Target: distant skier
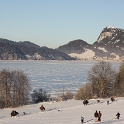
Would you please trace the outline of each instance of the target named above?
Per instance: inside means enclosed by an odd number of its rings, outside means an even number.
[[[107,102],[107,105],[109,105],[109,99]]]
[[[45,107],[42,105],[41,104],[40,110],[45,111]]]
[[[84,123],[84,117],[81,116],[81,123]]]
[[[96,123],[98,120],[98,113],[96,109],[96,113],[95,111],[94,116],[95,118],[94,119]]]
[[[88,105],[89,101],[87,99],[83,101],[84,106],[85,105]]]
[[[117,117],[118,120],[120,116],[120,115],[119,111],[116,115]]]

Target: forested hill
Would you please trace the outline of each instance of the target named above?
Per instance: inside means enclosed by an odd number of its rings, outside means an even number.
[[[121,29],[108,26],[103,29],[99,35],[97,40],[92,44],[90,44],[85,41],[81,39],[79,39],[71,41],[68,43],[58,47],[59,48],[54,49],[48,48],[45,46],[46,47],[41,47],[38,45],[29,41],[20,41],[18,42],[0,38],[0,59],[3,60],[20,60],[18,59],[27,60],[71,60],[111,60],[115,61],[122,60],[124,59],[124,29]]]
[[[71,57],[65,53],[63,53],[57,50],[45,47],[41,47],[33,43],[27,41],[23,42],[16,42],[5,39],[0,39],[0,59],[3,60],[75,60],[75,58]]]

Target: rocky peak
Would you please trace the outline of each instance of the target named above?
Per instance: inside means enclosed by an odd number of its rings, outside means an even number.
[[[123,44],[124,42],[124,29],[116,28],[115,28],[111,26],[107,26],[107,27],[103,29],[99,36],[97,40],[97,44],[107,45],[112,44],[116,46],[116,45]]]

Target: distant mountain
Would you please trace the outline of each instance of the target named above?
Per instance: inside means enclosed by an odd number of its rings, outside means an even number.
[[[85,49],[83,48],[88,48],[92,45],[90,45],[86,42],[80,39],[72,41],[69,42],[69,43],[59,47],[56,49],[67,54],[74,53],[78,53],[79,54],[85,52]]]
[[[18,59],[26,60],[30,60],[28,59],[35,60],[114,60],[112,61],[124,60],[124,29],[121,29],[108,26],[103,29],[98,37],[97,41],[96,41],[92,44],[88,44],[86,41],[79,39],[71,41],[70,42],[55,49],[52,49],[48,48],[45,46],[40,47],[40,46],[29,41],[23,41],[17,42],[1,38],[0,39],[0,59],[3,60],[8,60],[12,59],[20,60]]]
[[[28,47],[33,47],[40,48],[40,46],[33,43],[29,41],[22,41],[24,42],[21,41],[19,42],[17,42],[17,44],[24,45]]]
[[[107,46],[118,47],[122,47],[123,49],[124,45],[124,29],[122,29],[111,27],[107,27],[103,29],[99,36],[97,40],[94,44],[94,45],[99,46]]]
[[[0,41],[0,60],[18,60],[19,59],[26,60],[27,58],[23,52],[17,47],[15,47],[17,46],[9,43],[1,43]]]
[[[31,47],[35,47],[40,48],[40,46],[33,43],[29,41],[21,41],[17,42],[6,39],[0,38],[0,43],[5,43],[12,44],[16,45],[17,44],[23,45]]]
[[[105,28],[104,28],[100,34],[96,42],[94,42],[93,47],[97,49],[104,49],[103,53],[104,55],[104,57],[106,57],[110,59],[123,60],[124,58],[124,29],[122,29],[111,27],[110,26]]]
[[[124,58],[124,30],[122,29],[111,27],[107,27],[103,29],[98,38],[96,42],[95,42],[91,45],[82,40],[76,40],[72,41],[65,45],[61,46],[60,46],[56,49],[78,59],[87,60],[123,60]]]
[[[39,46],[34,44],[30,42],[16,42],[5,39],[0,39],[0,59],[3,60],[74,60],[76,59],[70,56],[65,53],[63,53],[57,50],[48,48],[46,47],[39,47]]]
[[[0,43],[6,43],[11,44],[15,44],[16,42],[6,39],[2,38],[0,38]]]

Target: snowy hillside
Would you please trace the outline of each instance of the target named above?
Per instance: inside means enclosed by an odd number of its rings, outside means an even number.
[[[69,43],[59,47],[56,49],[67,54],[72,57],[75,57],[76,59],[83,60],[106,60],[119,61],[124,59],[124,29],[115,28],[111,26],[108,26],[104,28],[98,37],[98,38],[92,45],[87,43],[86,41],[79,39],[72,41],[69,42]]]
[[[80,54],[74,53],[68,54],[72,57],[75,57],[79,59],[90,60],[92,60],[95,55],[95,54],[92,50],[88,49],[85,49],[85,52]]]
[[[113,124],[117,123],[120,124],[124,124],[124,111],[123,107],[124,103],[124,98],[114,98],[117,100],[113,102],[111,102],[111,100],[109,105],[107,105],[107,100],[109,99],[100,99],[100,103],[96,103],[96,100],[92,99],[93,100],[89,100],[89,104],[86,106],[85,107],[82,103],[82,100],[72,100],[60,102],[55,102],[41,103],[33,105],[29,105],[22,107],[11,109],[6,109],[0,110],[0,124],[42,124],[79,124],[81,123],[80,119],[82,115],[84,118],[84,123],[89,124],[94,124],[98,123],[103,124]],[[94,113],[96,110],[101,111],[102,115],[101,120],[103,121],[99,122],[94,122]],[[13,118],[10,117],[10,114],[12,110],[15,110],[19,112],[19,117]],[[46,109],[46,111],[44,112],[40,111],[39,107],[42,105],[43,104]],[[115,119],[116,117],[116,113],[119,112],[120,112],[121,115],[119,120]],[[23,113],[24,111],[26,114],[25,116]]]

